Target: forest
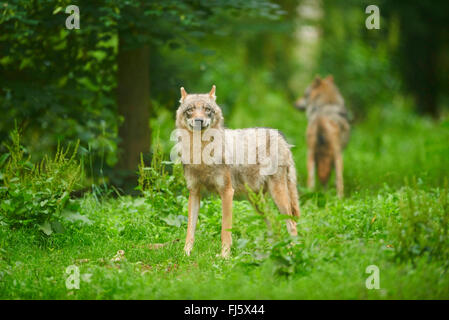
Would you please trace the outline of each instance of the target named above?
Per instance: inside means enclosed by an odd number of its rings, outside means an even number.
[[[449,299],[449,2],[409,0],[162,0],[144,1],[112,0],[13,0],[0,2],[0,299]],[[228,260],[219,256],[222,227],[222,201],[215,193],[201,198],[195,246],[190,257],[183,252],[188,222],[189,196],[182,165],[169,158],[174,143],[171,139],[183,87],[189,93],[208,93],[214,85],[226,128],[266,127],[279,129],[290,145],[296,170],[301,217],[297,221],[298,237],[291,237],[285,228],[285,220],[271,198],[257,193],[233,200],[232,252]],[[330,76],[341,92],[351,129],[349,141],[344,151],[344,198],[337,197],[335,172],[326,186],[308,187],[307,140],[308,114],[294,106],[315,78]],[[373,289],[368,282],[374,264],[380,278]],[[253,201],[265,215],[257,214]],[[267,230],[267,219],[273,230]]]

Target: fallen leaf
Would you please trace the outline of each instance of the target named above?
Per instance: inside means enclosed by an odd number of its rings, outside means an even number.
[[[125,258],[124,254],[125,256],[125,251],[123,250],[118,250],[116,254],[111,260],[111,261],[116,262],[123,260]]]
[[[177,270],[178,266],[177,264],[171,264],[170,266],[169,264],[165,272],[167,273]]]
[[[151,250],[159,249],[164,247],[172,243],[174,243],[180,241],[180,239],[176,239],[165,243],[158,243],[143,245],[137,246],[140,248],[147,248]]]
[[[89,259],[77,259],[76,258],[75,263],[85,263],[89,262]]]

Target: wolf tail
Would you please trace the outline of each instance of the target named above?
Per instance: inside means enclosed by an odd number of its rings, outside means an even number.
[[[298,195],[297,186],[297,182],[296,171],[295,166],[293,160],[290,165],[287,168],[287,185],[290,198],[290,203],[293,216],[297,217],[298,219],[300,216],[300,211]]]
[[[325,119],[319,117],[318,121],[317,142],[315,157],[315,161],[317,164],[317,174],[320,181],[323,185],[326,185],[330,177],[332,169],[332,165],[334,160],[334,155],[331,146],[329,145],[330,141],[325,122],[324,124]]]
[[[326,185],[330,177],[332,166],[333,158],[329,156],[322,156],[317,159],[317,165],[318,177],[320,181],[323,185]]]

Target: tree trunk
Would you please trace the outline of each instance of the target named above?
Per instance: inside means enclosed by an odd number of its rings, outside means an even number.
[[[438,114],[437,102],[438,90],[438,76],[437,53],[439,52],[438,39],[436,34],[431,32],[421,35],[404,31],[403,41],[402,58],[403,65],[402,69],[405,83],[415,98],[417,110],[420,114],[427,114],[436,117]]]
[[[149,125],[150,111],[149,76],[149,46],[144,46],[132,49],[125,49],[122,41],[119,41],[118,64],[118,114],[124,117],[124,121],[119,129],[119,161],[117,167],[122,175],[123,174],[128,178],[134,176],[140,161],[140,153],[149,153],[150,143],[150,129]]]

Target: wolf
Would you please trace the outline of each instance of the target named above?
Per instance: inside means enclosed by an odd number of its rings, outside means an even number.
[[[308,152],[307,151],[308,188],[314,189],[315,185],[315,169],[317,169],[319,181],[326,186],[334,165],[336,173],[336,187],[338,197],[342,198],[344,194],[343,171],[343,157],[342,153],[348,142],[350,134],[350,127],[347,110],[343,98],[334,82],[333,76],[330,75],[322,80],[318,75],[306,89],[304,95],[295,102],[296,109],[305,110],[308,121],[306,133]]]
[[[270,193],[280,212],[293,218],[287,220],[287,229],[292,236],[297,236],[296,220],[300,215],[295,166],[289,145],[284,138],[277,130],[268,128],[255,128],[231,130],[224,127],[224,120],[222,111],[216,102],[216,89],[215,84],[208,94],[188,94],[184,88],[180,87],[181,95],[180,104],[176,114],[176,129],[188,133],[179,141],[186,183],[189,191],[188,210],[188,224],[184,250],[186,255],[190,255],[194,242],[194,236],[200,205],[201,190],[218,193],[222,201],[221,256],[225,258],[229,257],[232,241],[231,231],[232,225],[232,205],[234,194],[248,195],[248,189],[257,192],[261,191]],[[260,155],[264,153],[277,161],[271,161],[272,171],[264,173],[267,161]],[[213,161],[194,162],[199,153],[204,161],[205,156],[213,154]],[[195,137],[199,133],[202,137],[195,147]],[[213,142],[216,148],[210,153],[210,146]],[[239,151],[243,150],[243,156],[239,155]],[[213,131],[213,138],[204,138],[210,136]]]

